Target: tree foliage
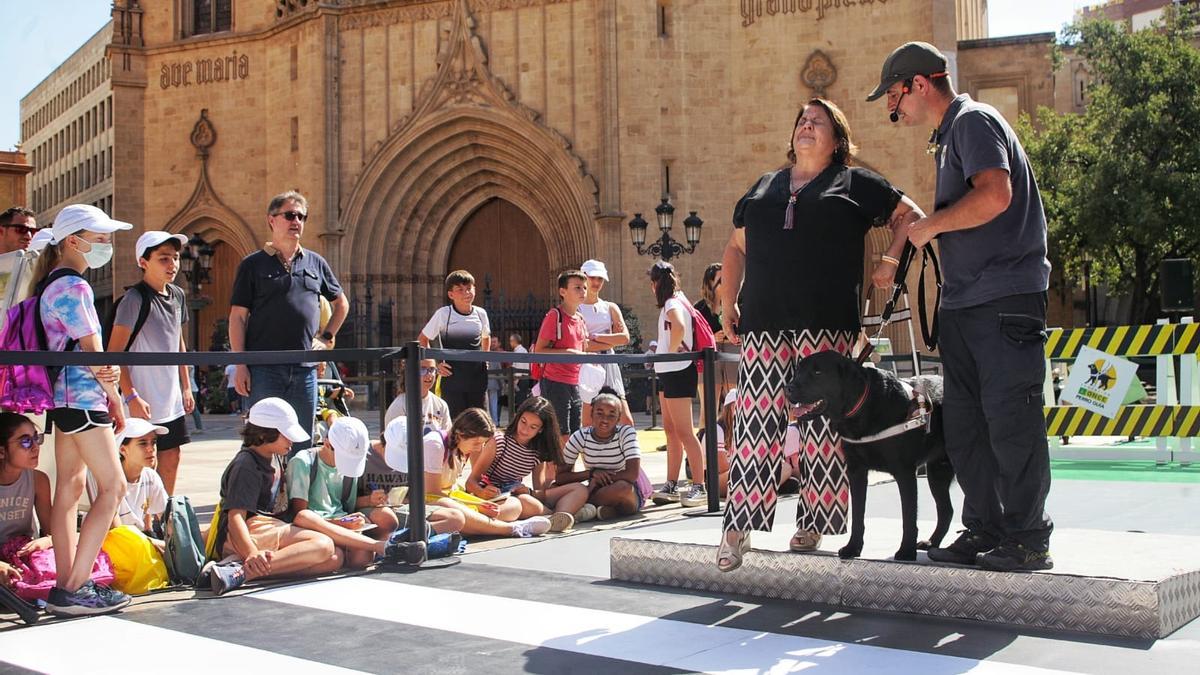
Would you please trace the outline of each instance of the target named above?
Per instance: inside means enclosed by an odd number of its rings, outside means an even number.
[[[1017,126],[1034,167],[1049,221],[1051,257],[1068,278],[1079,278],[1086,255],[1091,261],[1093,278],[1131,298],[1131,322],[1151,322],[1159,316],[1159,264],[1163,258],[1200,258],[1200,51],[1196,46],[1196,10],[1169,10],[1158,29],[1133,32],[1108,21],[1088,21],[1071,25],[1063,36],[1085,60],[1092,77],[1085,114],[1063,114],[1041,107],[1036,127],[1025,117]]]

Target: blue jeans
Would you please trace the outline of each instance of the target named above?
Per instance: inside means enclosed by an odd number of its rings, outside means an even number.
[[[267,397],[278,397],[290,404],[296,413],[300,424],[311,434],[317,405],[317,383],[316,368],[312,366],[292,365],[267,365],[263,366],[249,366],[251,382],[250,395],[244,404],[247,411],[257,402]],[[290,456],[311,446],[311,442],[307,441],[293,444]]]

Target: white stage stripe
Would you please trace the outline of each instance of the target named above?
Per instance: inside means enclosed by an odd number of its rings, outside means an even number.
[[[598,610],[353,577],[268,591],[251,596],[257,599],[505,641],[683,670],[719,673],[782,673],[820,668],[820,673],[864,673],[875,669],[897,673],[968,673],[986,675],[997,673],[1043,674],[1064,672],[1026,666],[831,641]]]
[[[242,672],[299,674],[304,673],[355,673],[359,672],[258,649],[106,616],[32,627],[0,634],[0,662],[46,673],[105,675],[127,675],[138,672],[189,673],[229,673]],[[259,629],[264,641],[271,641],[275,634],[265,625]]]

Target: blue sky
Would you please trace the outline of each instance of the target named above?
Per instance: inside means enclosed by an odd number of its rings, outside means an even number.
[[[19,100],[109,20],[111,0],[0,0],[0,43],[6,47],[0,54],[0,72],[4,73],[5,91],[0,97],[0,150],[12,148],[20,139]],[[989,30],[993,37],[1018,34],[1055,31],[1070,20],[1078,7],[1099,2],[1099,0],[989,0]]]

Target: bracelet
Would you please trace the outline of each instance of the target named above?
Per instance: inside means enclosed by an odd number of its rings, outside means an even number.
[[[898,267],[900,261],[896,258],[885,254],[880,256],[883,262],[887,262],[897,266]]]
[[[129,404],[133,399],[140,397],[136,389],[131,389],[130,393],[123,399],[125,404]]]

